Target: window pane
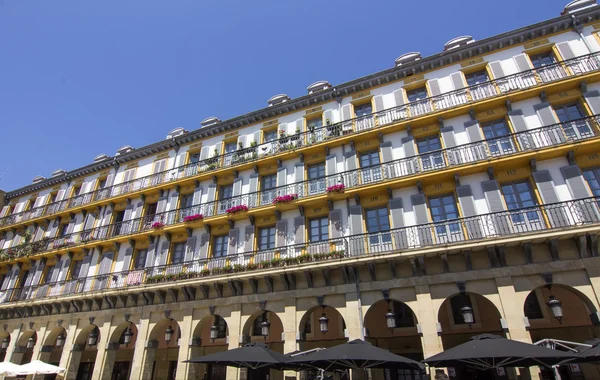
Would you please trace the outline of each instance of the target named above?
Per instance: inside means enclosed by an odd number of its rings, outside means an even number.
[[[468,86],[472,86],[480,83],[487,82],[489,79],[488,75],[486,70],[482,70],[480,71],[479,71],[467,74],[465,76]]]
[[[409,91],[407,91],[407,97],[409,102],[413,102],[419,100],[426,99],[427,97],[427,91],[425,87],[420,88]]]
[[[600,168],[595,168],[593,169],[587,169],[583,171],[583,176],[587,183],[591,191],[594,196],[600,196]]]
[[[372,113],[372,107],[370,103],[369,103],[358,106],[355,106],[354,109],[356,117],[367,115]]]
[[[262,185],[263,190],[267,190],[272,189],[276,187],[276,175],[268,175],[270,176],[265,176],[262,178],[263,182]]]
[[[328,217],[323,218],[311,219],[309,223],[310,229],[310,242],[315,242],[327,240],[329,239],[328,232]]]

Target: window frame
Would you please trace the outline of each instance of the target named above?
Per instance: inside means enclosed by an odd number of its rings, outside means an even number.
[[[310,243],[313,243],[327,241],[330,239],[329,234],[329,216],[322,216],[320,217],[315,217],[308,219],[308,239]],[[313,222],[317,222],[319,224],[315,227],[318,229],[318,239],[314,240],[313,237]],[[323,228],[325,231],[326,236],[324,239]]]
[[[258,228],[257,239],[258,239],[257,246],[259,251],[275,249],[276,237],[276,226],[266,226]],[[267,237],[267,245],[265,248],[263,245],[263,231],[267,231],[266,239]],[[270,241],[272,237],[272,242]],[[269,246],[272,244],[272,247]]]
[[[219,258],[226,257],[228,252],[229,238],[229,234],[219,235],[213,236],[213,241],[211,247],[211,258]],[[221,247],[220,252],[217,249],[217,247]]]

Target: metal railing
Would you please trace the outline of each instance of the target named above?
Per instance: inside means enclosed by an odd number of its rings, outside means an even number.
[[[577,200],[493,213],[375,232],[360,234],[329,240],[288,245],[251,252],[237,253],[220,257],[196,259],[191,261],[136,269],[81,278],[22,287],[0,291],[0,303],[97,292],[105,290],[129,288],[149,284],[168,282],[225,274],[248,272],[253,270],[289,266],[311,262],[342,259],[348,257],[357,257],[379,255],[449,244],[503,237],[600,223],[600,196]]]
[[[404,105],[383,110],[319,128],[280,137],[276,140],[260,144],[255,144],[235,151],[205,159],[198,162],[184,165],[158,173],[76,196],[46,205],[0,218],[0,228],[36,218],[46,216],[94,202],[118,196],[220,168],[230,167],[317,143],[341,136],[360,132],[400,121],[475,102],[491,97],[509,93],[583,74],[600,69],[600,53],[593,53],[543,67],[514,74],[413,102]]]
[[[491,159],[515,154],[521,152],[556,146],[566,143],[583,140],[597,136],[600,123],[600,116],[592,116],[568,122],[555,124],[488,140],[471,143],[414,156],[399,159],[378,165],[343,172],[316,179],[294,183],[266,190],[241,195],[184,208],[94,228],[58,237],[46,238],[6,249],[0,251],[0,258],[11,259],[87,243],[96,240],[104,240],[120,236],[134,234],[151,230],[156,223],[166,226],[184,222],[186,216],[201,214],[204,218],[222,215],[231,207],[245,205],[250,209],[262,206],[272,205],[276,196],[296,194],[299,199],[314,195],[325,194],[329,186],[341,184],[347,189],[357,188],[364,185],[382,182],[436,170],[487,161]]]

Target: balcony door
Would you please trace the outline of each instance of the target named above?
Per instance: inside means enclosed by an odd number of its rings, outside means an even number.
[[[441,151],[441,144],[440,139],[438,135],[435,135],[422,138],[417,141],[417,146],[420,157],[422,164],[422,170],[427,171],[445,167],[445,163],[443,155]],[[427,153],[432,152],[434,153]]]
[[[360,155],[360,159],[361,175],[362,184],[367,184],[373,182],[380,182],[382,179],[382,172],[381,168],[380,161],[379,151],[372,151]]]
[[[460,224],[457,220],[459,217],[458,210],[454,195],[449,194],[430,198],[429,199],[429,206],[431,215],[431,219],[435,225],[434,229],[437,243],[449,243],[464,240],[464,235]]]
[[[525,232],[543,229],[545,226],[541,212],[538,207],[538,204],[530,185],[528,181],[522,181],[514,183],[504,184],[501,187],[502,192],[515,232]]]
[[[308,187],[309,195],[320,194],[324,193],[326,189],[325,172],[325,163],[319,163],[308,167]]]
[[[387,207],[368,209],[365,211],[366,225],[368,236],[368,253],[376,253],[389,251],[393,249],[391,235],[390,231],[389,212]]]
[[[592,137],[594,134],[587,120],[583,119],[585,116],[579,104],[575,103],[563,105],[557,107],[553,107],[559,120],[562,125],[562,128],[568,140],[578,140]]]
[[[510,136],[510,132],[505,119],[501,119],[485,123],[482,127],[482,131],[484,135],[491,155],[494,156],[501,156],[514,153],[516,149],[514,144]]]

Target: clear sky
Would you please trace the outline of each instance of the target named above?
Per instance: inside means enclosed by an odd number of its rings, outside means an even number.
[[[270,96],[284,92],[293,98],[306,94],[306,86],[318,80],[327,80],[334,85],[392,67],[396,58],[405,52],[418,51],[427,56],[441,51],[448,40],[462,34],[480,39],[558,16],[568,0],[513,0],[491,1],[473,0],[435,1],[275,0],[271,1],[251,0],[0,0],[0,177],[0,188],[6,191],[30,184],[35,175],[49,176],[54,169],[71,170],[91,163],[96,155],[103,153],[113,156],[118,148],[124,145],[139,147],[161,140],[173,128],[197,129],[204,118],[215,115],[223,120],[265,107]]]

